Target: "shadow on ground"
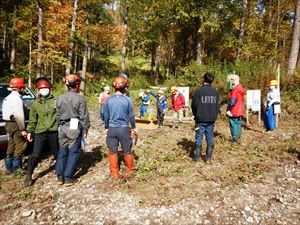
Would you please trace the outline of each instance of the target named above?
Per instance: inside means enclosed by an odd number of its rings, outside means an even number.
[[[95,166],[96,164],[97,163],[102,161],[104,156],[103,150],[102,149],[103,147],[99,145],[94,148],[89,152],[85,152],[83,151],[80,156],[77,167],[80,170],[76,173],[75,177],[77,178],[84,175],[88,173],[89,169]]]

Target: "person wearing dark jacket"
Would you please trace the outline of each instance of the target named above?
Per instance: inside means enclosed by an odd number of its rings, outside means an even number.
[[[36,87],[38,91],[38,98],[32,103],[29,118],[29,123],[27,127],[27,141],[32,142],[34,138],[34,146],[33,151],[28,162],[26,176],[23,184],[27,187],[33,185],[32,175],[34,170],[37,166],[40,159],[41,154],[44,152],[50,152],[56,157],[57,150],[58,146],[58,127],[55,114],[56,105],[56,101],[55,97],[51,93],[51,89],[52,85],[48,79],[44,77],[39,77],[36,82]]]
[[[156,98],[157,115],[158,125],[159,127],[163,126],[164,116],[165,113],[167,108],[166,99],[166,97],[162,94],[164,94],[163,90],[159,89],[157,93],[158,94],[156,94],[149,90],[148,91],[152,96]]]
[[[193,161],[199,161],[200,159],[202,144],[202,140],[205,133],[207,145],[205,161],[208,163],[211,159],[214,146],[214,128],[215,122],[217,118],[219,109],[219,95],[218,91],[211,86],[214,79],[214,75],[210,73],[207,73],[203,76],[204,82],[203,86],[196,91],[192,99],[192,112],[194,116],[195,124],[196,138],[195,136],[196,142],[196,152],[194,158],[193,156]]]
[[[69,74],[63,79],[68,88],[67,92],[57,97],[56,110],[56,117],[59,127],[59,146],[56,163],[56,168],[55,168],[59,184],[65,184],[65,186],[70,186],[77,182],[78,180],[74,178],[75,169],[80,155],[81,145],[82,138],[86,138],[90,125],[89,114],[85,97],[79,94],[80,90],[81,77],[80,74]]]

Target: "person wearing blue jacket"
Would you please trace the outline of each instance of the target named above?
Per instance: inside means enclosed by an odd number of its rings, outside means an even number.
[[[134,110],[132,101],[130,97],[123,95],[126,91],[127,82],[123,77],[118,77],[114,79],[113,86],[115,89],[115,94],[108,98],[104,107],[104,119],[105,131],[107,134],[106,143],[109,149],[108,158],[110,166],[111,176],[114,180],[119,178],[118,148],[120,142],[124,155],[124,160],[127,167],[128,174],[131,175],[135,172],[134,161],[134,154],[132,150],[131,128],[134,134],[136,134],[136,127]],[[132,128],[128,127],[130,122],[131,127]]]
[[[150,97],[146,92],[142,92],[139,94],[139,98],[140,96],[142,103],[141,101],[140,110],[140,118],[144,117],[147,112],[148,107],[150,103]]]
[[[162,94],[164,94],[163,90],[159,89],[157,93],[158,94],[156,94],[149,90],[148,91],[152,96],[156,98],[157,115],[158,125],[159,127],[163,126],[164,116],[165,113],[167,108],[166,99],[166,97]]]

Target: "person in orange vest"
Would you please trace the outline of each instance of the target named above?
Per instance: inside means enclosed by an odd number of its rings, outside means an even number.
[[[98,100],[99,98],[99,104],[100,116],[101,122],[103,125],[104,121],[104,117],[103,114],[104,106],[106,103],[107,98],[110,96],[110,88],[107,86],[105,86],[104,89],[104,91],[100,93]]]
[[[176,86],[172,86],[171,89],[172,99],[172,106],[174,111],[173,114],[173,128],[179,128],[179,126],[182,122],[183,118],[183,109],[185,106],[185,99],[183,94],[179,92],[177,87]]]

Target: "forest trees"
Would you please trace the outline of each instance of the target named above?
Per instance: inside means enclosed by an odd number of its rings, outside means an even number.
[[[295,17],[293,25],[293,32],[291,45],[288,63],[288,74],[292,74],[295,71],[297,63],[297,60],[300,60],[299,57],[300,38],[300,0],[297,0],[297,4],[295,8]]]
[[[1,28],[0,39],[1,46],[0,63],[0,74],[19,74],[27,77],[31,74],[50,77],[52,81],[59,81],[66,72],[81,71],[87,79],[91,79],[122,70],[131,70],[125,64],[125,59],[130,56],[139,57],[149,60],[153,80],[158,82],[180,73],[184,73],[186,67],[195,62],[196,66],[212,62],[221,63],[227,62],[265,60],[275,66],[279,63],[284,65],[289,57],[288,71],[296,70],[299,48],[299,32],[296,25],[299,24],[299,0],[297,0],[297,11],[295,0],[222,0],[218,1],[178,0],[39,0],[32,1],[28,0],[2,0],[0,6],[0,23]],[[108,68],[112,65],[107,63],[107,58],[112,55],[118,55],[120,60],[119,68]]]

